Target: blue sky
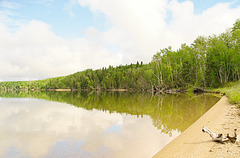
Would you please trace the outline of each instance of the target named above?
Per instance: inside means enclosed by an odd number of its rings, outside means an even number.
[[[2,10],[7,10],[15,14],[9,17],[15,20],[24,20],[22,21],[39,20],[45,22],[53,27],[51,28],[56,34],[65,38],[81,37],[84,36],[84,31],[89,27],[93,27],[101,31],[104,31],[109,28],[111,24],[107,22],[105,15],[100,12],[93,13],[88,6],[83,6],[79,5],[77,1],[65,0],[23,0],[25,1],[19,0],[1,0],[0,5]],[[194,4],[194,11],[196,14],[200,14],[207,9],[219,3],[223,3],[230,2],[233,8],[240,5],[240,1],[238,0],[191,0]],[[186,0],[179,0],[179,2],[186,2]],[[14,8],[9,8],[6,6],[11,6]]]
[[[3,6],[1,9],[10,11],[14,13],[14,15],[9,17],[15,20],[29,21],[33,20],[37,20],[42,21],[52,26],[52,30],[58,35],[65,37],[70,37],[83,36],[83,31],[81,30],[87,29],[90,25],[99,29],[104,29],[104,27],[101,23],[102,19],[104,22],[104,15],[99,14],[95,15],[90,11],[88,7],[83,7],[76,2],[72,3],[65,0],[58,0],[42,2],[25,0],[23,1],[15,1],[12,0],[8,1],[3,1]],[[12,8],[3,7],[9,5],[16,6]]]
[[[0,69],[0,80],[23,80],[42,79],[57,76],[66,75],[89,68],[96,69],[113,65],[136,63],[138,61],[150,62],[153,55],[160,49],[171,46],[175,49],[179,48],[182,43],[190,44],[196,37],[202,35],[206,36],[223,32],[232,26],[236,19],[240,18],[240,0],[192,0],[192,1],[180,0],[79,0],[0,0],[0,66],[6,69]]]
[[[208,9],[209,8],[213,7],[215,5],[220,3],[224,3],[228,2],[232,3],[231,7],[234,7],[239,6],[240,2],[239,0],[234,0],[236,1],[232,0],[191,0],[194,4],[195,13],[198,14],[202,13],[203,11]],[[187,1],[185,0],[178,0],[181,2]]]
[[[81,37],[84,36],[84,31],[89,27],[93,27],[101,31],[104,31],[111,27],[111,24],[107,22],[105,15],[100,12],[93,13],[88,6],[83,6],[79,5],[77,1],[65,0],[23,0],[25,1],[17,0],[1,0],[0,5],[2,10],[7,10],[13,13],[13,15],[9,17],[15,20],[29,21],[32,20],[39,20],[45,22],[50,25],[51,25],[52,29],[56,34],[65,38]],[[194,11],[196,14],[200,14],[207,9],[219,3],[223,3],[230,2],[233,8],[240,5],[240,0],[232,1],[234,0],[191,0],[194,4]],[[186,0],[179,0],[179,2],[186,2]]]

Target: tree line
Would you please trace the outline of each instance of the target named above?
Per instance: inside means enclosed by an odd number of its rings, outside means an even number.
[[[154,55],[152,63],[153,65],[154,74],[156,74],[157,81],[157,85],[161,87],[184,87],[188,86],[213,87],[218,87],[223,85],[231,81],[236,81],[240,79],[240,19],[238,19],[232,28],[227,30],[223,33],[219,35],[214,35],[207,37],[201,36],[195,39],[193,43],[189,46],[182,44],[181,48],[175,51],[174,51],[169,47],[161,50]]]
[[[8,89],[16,90],[23,89],[27,90],[66,89],[79,89],[83,90],[104,89],[120,89],[143,90],[149,90],[153,87],[157,87],[157,89],[176,88],[176,89],[187,88],[192,86],[199,87],[219,87],[231,81],[236,81],[240,79],[240,18],[232,25],[234,26],[223,33],[219,35],[214,35],[206,37],[202,36],[197,37],[191,45],[182,44],[178,50],[174,50],[170,47],[162,49],[154,55],[151,62],[147,64],[139,63],[127,65],[122,65],[115,67],[111,66],[96,70],[88,69],[87,70],[66,76],[34,81],[22,81],[0,82],[0,90],[10,90]]]
[[[125,66],[121,65],[116,67],[110,66],[107,68],[105,67],[101,69],[95,70],[89,69],[70,75],[61,77],[51,78],[43,80],[31,81],[23,81],[1,82],[0,85],[0,89],[7,90],[18,90],[22,89],[27,90],[46,90],[61,89],[84,90],[95,90],[102,89],[100,90],[113,89],[123,89],[140,90],[147,89],[152,86],[149,81],[150,77],[152,76],[152,72],[151,68],[149,64],[143,64],[143,62],[137,62],[136,64],[125,65]]]

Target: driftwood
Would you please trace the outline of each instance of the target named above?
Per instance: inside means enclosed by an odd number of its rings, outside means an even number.
[[[221,143],[225,143],[226,142],[230,140],[221,133],[217,134],[212,132],[211,130],[204,126],[202,129],[202,132],[205,132],[209,134],[213,141]]]
[[[234,129],[234,135],[231,135],[227,134],[227,138],[228,138],[230,142],[235,143],[237,139],[237,138],[236,130],[238,129]]]
[[[227,134],[225,137],[222,133],[216,134],[211,131],[211,130],[204,126],[202,129],[202,131],[208,133],[212,139],[212,140],[216,142],[223,143],[227,142],[236,143],[239,147],[240,145],[240,139],[238,135],[237,134],[237,129],[234,129],[234,133],[233,135]]]

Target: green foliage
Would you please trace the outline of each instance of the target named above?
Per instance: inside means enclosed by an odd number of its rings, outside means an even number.
[[[164,89],[169,88],[174,89],[194,87],[196,86],[201,87],[218,87],[232,81],[239,81],[240,79],[240,19],[238,19],[231,29],[219,35],[215,35],[207,37],[200,36],[189,46],[182,44],[181,48],[177,50],[174,50],[170,47],[162,49],[153,56],[151,63],[147,64],[139,63],[127,65],[122,65],[115,67],[109,66],[109,68],[103,68],[94,71],[90,69],[67,76],[35,81],[4,82],[0,82],[0,90],[17,90],[21,89],[25,90],[56,89],[85,89],[89,90],[98,89],[119,89],[142,90],[150,90],[154,86],[160,89]]]
[[[109,66],[109,68],[104,68],[93,71],[94,70],[90,69],[67,76],[60,77],[47,79],[46,80],[28,81],[1,82],[0,83],[0,89],[5,90],[42,90],[65,89],[73,89],[77,90],[79,89],[83,90],[104,89],[129,89],[136,90],[151,89],[151,83],[148,82],[148,79],[151,79],[153,74],[150,65],[144,65],[141,61],[140,65],[138,61],[137,64],[134,64],[122,66],[122,65],[115,67]]]
[[[231,31],[227,30],[226,32],[219,35],[215,35],[207,37],[200,36],[195,40],[191,46],[188,46],[184,43],[181,48],[175,51],[171,50],[171,47],[163,49],[158,52],[153,57],[153,68],[159,88],[168,87],[166,88],[181,87],[188,88],[189,86],[208,87],[218,87],[232,81],[238,81],[240,77],[240,20],[237,20],[233,27]]]
[[[235,104],[236,104],[240,105],[240,81],[236,82],[232,82],[228,83],[221,88],[220,88],[213,90],[216,91],[221,92],[221,93],[226,95],[229,99],[230,103]]]

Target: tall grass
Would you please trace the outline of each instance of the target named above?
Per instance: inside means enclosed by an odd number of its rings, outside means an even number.
[[[226,95],[229,99],[230,103],[234,104],[238,104],[239,107],[240,105],[240,81],[236,82],[232,82],[225,85],[224,87],[213,90],[216,91]]]

